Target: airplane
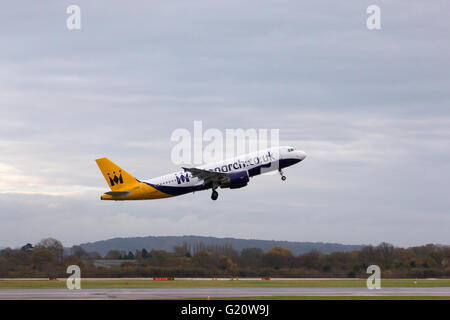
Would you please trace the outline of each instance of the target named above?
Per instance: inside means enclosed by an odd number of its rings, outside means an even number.
[[[212,189],[211,200],[218,200],[218,188],[238,189],[246,186],[252,177],[271,171],[278,170],[283,181],[287,178],[281,170],[300,162],[306,158],[307,154],[303,151],[297,150],[289,146],[271,148],[240,156],[235,158],[191,168],[183,167],[183,170],[166,175],[146,180],[140,181],[105,157],[96,160],[99,167],[111,190],[101,195],[101,200],[143,200],[167,198],[208,189]]]

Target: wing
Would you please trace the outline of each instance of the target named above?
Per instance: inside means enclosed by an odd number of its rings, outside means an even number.
[[[211,183],[215,183],[220,184],[227,179],[228,179],[228,174],[224,173],[206,170],[195,168],[184,168],[183,166],[183,169],[191,173],[194,178],[200,178],[198,179],[204,180],[205,184]]]

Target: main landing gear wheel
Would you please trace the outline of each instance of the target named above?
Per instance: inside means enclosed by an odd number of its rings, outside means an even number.
[[[282,181],[285,181],[286,180],[286,176],[283,175],[281,178]]]
[[[213,191],[211,197],[212,200],[217,200],[218,196],[218,192],[214,190]]]

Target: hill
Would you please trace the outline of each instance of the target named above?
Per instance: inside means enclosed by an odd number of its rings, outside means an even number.
[[[156,236],[121,238],[117,238],[87,243],[79,244],[82,248],[89,252],[97,252],[104,256],[109,250],[119,250],[135,252],[135,250],[141,250],[143,247],[149,251],[154,250],[164,250],[172,253],[174,246],[181,245],[186,242],[193,248],[201,243],[207,246],[212,245],[230,245],[239,252],[246,248],[260,248],[265,251],[275,246],[281,246],[292,251],[295,256],[301,253],[305,253],[314,250],[324,253],[343,252],[362,249],[363,245],[347,245],[335,243],[311,242],[299,242],[266,240],[245,239],[227,238],[221,238],[189,235],[187,236]]]

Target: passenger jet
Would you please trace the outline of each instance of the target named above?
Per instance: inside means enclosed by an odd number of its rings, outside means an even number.
[[[234,189],[246,187],[252,177],[271,171],[278,170],[282,180],[286,180],[282,170],[299,162],[306,158],[306,153],[288,146],[271,148],[230,159],[197,167],[189,168],[183,167],[181,171],[147,180],[138,180],[106,158],[101,158],[96,161],[111,190],[101,195],[101,200],[142,200],[166,198],[209,189],[212,189],[211,200],[217,200],[218,196],[217,187]]]

